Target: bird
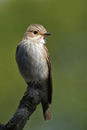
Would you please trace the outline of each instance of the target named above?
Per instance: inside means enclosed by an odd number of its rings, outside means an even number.
[[[43,111],[43,116],[46,122],[52,119],[51,112],[50,104],[52,103],[52,88],[53,90],[52,83],[52,73],[51,64],[50,55],[46,46],[46,37],[52,34],[50,33],[48,33],[44,27],[43,25],[39,24],[31,24],[27,29],[25,33],[24,34],[22,41],[17,45],[16,54],[15,56],[19,71],[21,75],[24,79],[27,84],[29,85],[29,84],[34,82],[38,82],[43,86],[44,90],[44,95],[42,99],[41,100],[42,107]]]

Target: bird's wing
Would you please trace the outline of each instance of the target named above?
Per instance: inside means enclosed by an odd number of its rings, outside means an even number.
[[[17,60],[16,57],[17,59],[17,54],[20,47],[20,42],[17,46],[15,56],[16,62]]]
[[[51,105],[52,99],[52,91],[53,87],[52,86],[52,74],[51,65],[50,56],[48,51],[45,45],[44,46],[47,56],[46,55],[46,59],[48,67],[49,74],[48,77],[48,101]]]
[[[20,42],[17,46],[16,51],[16,55],[20,47]]]

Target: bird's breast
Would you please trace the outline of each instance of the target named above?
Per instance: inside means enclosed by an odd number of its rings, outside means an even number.
[[[21,74],[27,83],[28,82],[32,80],[35,81],[41,80],[45,80],[48,76],[48,68],[46,60],[46,53],[45,51],[42,43],[36,43],[30,42],[32,43],[28,42],[30,43],[24,42],[26,43],[22,43],[20,46],[19,52],[18,52],[17,56],[16,60],[17,58],[17,62],[18,64],[19,70]]]

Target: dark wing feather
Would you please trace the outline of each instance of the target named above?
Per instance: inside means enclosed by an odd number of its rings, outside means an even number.
[[[48,51],[45,45],[44,46],[44,47],[46,51],[47,55],[46,58],[49,72],[48,79],[48,101],[51,105],[52,99],[52,88],[53,90],[52,83],[52,74],[51,65],[50,56]]]
[[[20,42],[17,46],[16,53],[16,55],[20,47]]]
[[[20,42],[17,46],[15,56],[15,60],[17,55],[17,54],[20,47]]]

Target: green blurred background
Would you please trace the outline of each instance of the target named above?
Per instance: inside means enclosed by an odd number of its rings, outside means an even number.
[[[54,0],[0,0],[0,122],[5,123],[11,118],[18,106],[19,102],[23,95],[26,89],[27,85],[22,78],[19,73],[15,59],[15,53],[17,45],[21,40],[25,31],[30,24],[34,23],[38,23],[43,25],[48,31],[53,34],[47,39],[47,47],[50,53],[52,65],[53,85],[53,101],[51,106],[52,114],[52,120],[48,122],[44,121],[42,113],[41,105],[38,105],[37,109],[32,115],[26,125],[24,130],[87,130],[87,1],[85,0]]]

